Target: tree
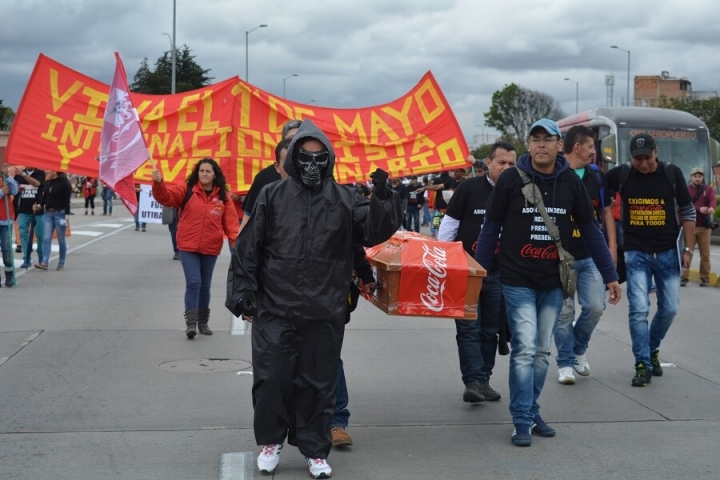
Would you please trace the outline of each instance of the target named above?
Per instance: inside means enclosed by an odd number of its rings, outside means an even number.
[[[172,51],[166,51],[156,62],[154,71],[149,69],[147,58],[144,58],[131,86],[131,91],[138,93],[155,94],[171,94],[172,62]],[[176,50],[176,93],[197,89],[209,85],[213,77],[208,77],[207,73],[211,70],[205,70],[196,63],[190,49],[185,44],[182,50]]]
[[[658,103],[658,107],[680,110],[690,113],[703,121],[707,126],[711,137],[716,139],[720,138],[720,98],[713,98],[705,100],[691,99],[672,99],[665,96],[661,96]]]
[[[3,101],[4,100],[0,99],[0,131],[9,131],[12,125],[15,116],[15,112],[10,108],[3,105]]]
[[[496,128],[507,138],[512,138],[517,147],[522,147],[529,134],[529,130],[532,124],[541,118],[548,118],[555,120],[563,118],[564,114],[558,102],[551,96],[542,92],[526,89],[512,83],[493,94],[490,109],[484,115],[486,120],[485,125]]]

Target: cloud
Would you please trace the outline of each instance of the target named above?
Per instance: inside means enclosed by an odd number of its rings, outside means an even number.
[[[614,100],[618,104],[625,95],[627,75],[627,54],[609,47],[614,44],[631,51],[631,75],[655,75],[665,70],[676,76],[689,77],[695,90],[720,90],[718,49],[720,38],[706,19],[719,18],[720,4],[709,0],[687,0],[680,5],[670,0],[629,2],[617,0],[581,3],[564,0],[535,4],[514,0],[491,3],[472,0],[408,0],[351,2],[347,0],[240,2],[232,0],[177,0],[177,46],[188,45],[197,61],[217,82],[236,75],[245,78],[246,32],[263,23],[269,26],[250,32],[248,48],[250,82],[277,95],[283,94],[283,78],[298,74],[285,82],[287,96],[296,101],[336,107],[361,107],[389,102],[411,89],[425,72],[431,69],[456,113],[468,140],[480,132],[493,92],[512,82],[550,94],[560,102],[566,113],[575,113],[575,84],[562,80],[569,77],[578,82],[580,110],[606,105],[605,75],[615,75]],[[170,1],[128,0],[121,2],[81,0],[34,0],[4,2],[0,46],[0,100],[16,110],[36,59],[41,52],[71,68],[108,83],[114,68],[113,51],[120,51],[131,81],[145,56],[151,65],[171,47],[165,33],[172,33],[172,5]]]

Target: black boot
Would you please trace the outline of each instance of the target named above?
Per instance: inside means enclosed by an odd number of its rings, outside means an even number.
[[[15,285],[14,280],[14,276],[12,271],[5,271],[6,278],[5,281],[5,286],[8,287],[12,287]]]
[[[207,335],[212,335],[213,333],[211,329],[210,329],[208,325],[210,310],[208,309],[198,309],[198,329],[200,334]]]
[[[197,310],[186,310],[184,314],[186,323],[186,334],[189,340],[195,338],[197,325],[198,312]]]

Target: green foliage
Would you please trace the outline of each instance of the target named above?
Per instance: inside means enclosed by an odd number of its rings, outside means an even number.
[[[718,206],[715,210],[713,216],[714,218],[719,219],[720,219],[720,206]]]
[[[671,99],[661,95],[658,104],[659,107],[679,110],[693,114],[704,122],[707,126],[711,137],[716,139],[720,139],[720,98],[714,98],[706,100],[688,99]]]
[[[3,105],[3,101],[4,100],[0,99],[0,131],[9,131],[12,125],[15,116],[15,112],[10,108]]]
[[[154,71],[150,70],[147,59],[143,60],[131,86],[131,91],[138,93],[155,94],[171,94],[172,66],[172,51],[166,51],[156,62]],[[194,90],[209,85],[212,78],[207,76],[208,70],[203,69],[195,62],[195,58],[185,44],[181,50],[177,50],[176,57],[176,93]]]
[[[551,96],[542,92],[526,89],[512,83],[493,93],[490,110],[484,113],[486,125],[497,129],[507,138],[512,139],[512,143],[518,146],[523,145],[528,137],[530,127],[533,123],[541,118],[549,118],[557,121],[565,116],[558,102]]]

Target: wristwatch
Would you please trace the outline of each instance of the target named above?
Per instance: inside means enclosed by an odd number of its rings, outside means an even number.
[[[683,251],[683,253],[689,253],[692,257],[693,255],[693,250],[687,247],[685,247]]]

